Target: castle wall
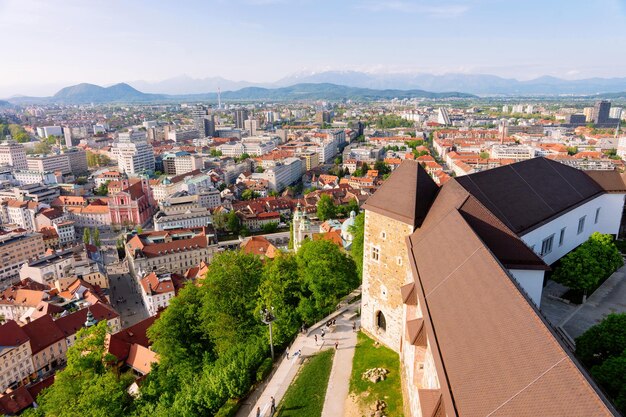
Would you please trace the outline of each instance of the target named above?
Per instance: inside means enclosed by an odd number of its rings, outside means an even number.
[[[366,210],[365,214],[362,299],[361,312],[361,327],[379,341],[397,352],[400,352],[401,336],[404,329],[403,316],[403,307],[400,289],[404,284],[413,281],[405,238],[413,232],[413,226],[370,211]],[[384,330],[377,325],[377,315],[380,311],[384,315],[386,326]]]

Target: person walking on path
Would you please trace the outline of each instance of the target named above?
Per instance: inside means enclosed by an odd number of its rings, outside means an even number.
[[[261,412],[260,407],[257,407],[256,413],[256,417],[260,417],[261,416]]]
[[[315,344],[317,345],[318,339],[317,334],[314,335]]]
[[[289,359],[289,349],[287,348],[285,352],[286,358],[288,361]]]
[[[275,399],[272,395],[271,400],[271,411],[270,415],[274,415],[276,411]]]
[[[353,332],[356,332],[356,322],[353,322],[352,324],[352,328]]]
[[[335,350],[338,350],[338,341],[335,341],[335,345],[333,346],[335,346]]]

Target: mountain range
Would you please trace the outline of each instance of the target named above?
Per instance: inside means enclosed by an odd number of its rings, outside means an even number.
[[[401,98],[471,98],[476,96],[458,92],[433,93],[421,90],[379,90],[338,85],[326,83],[301,83],[287,87],[275,88],[247,87],[233,91],[225,91],[221,93],[221,99],[225,101],[246,100],[258,101],[263,100],[287,101],[302,100],[339,100],[343,99],[366,100]],[[217,93],[189,94],[174,95],[145,93],[138,90],[125,83],[121,83],[106,87],[85,83],[63,88],[51,97],[15,97],[7,100],[15,104],[55,103],[62,104],[84,104],[162,102],[167,102],[188,100],[193,101],[217,101]]]
[[[308,72],[294,74],[271,83],[255,83],[247,81],[234,81],[219,77],[211,77],[198,79],[183,75],[158,82],[134,81],[128,83],[140,90],[150,93],[185,94],[201,92],[216,92],[220,87],[222,91],[239,89],[252,86],[270,88],[285,87],[302,83],[327,83],[359,88],[408,90],[415,89],[435,92],[462,91],[471,94],[490,96],[497,95],[513,96],[538,95],[591,95],[626,91],[626,77],[616,78],[591,78],[576,80],[569,80],[547,76],[524,81],[485,74],[466,74],[452,73],[439,75],[420,73],[371,73],[355,71],[325,71],[316,73]]]

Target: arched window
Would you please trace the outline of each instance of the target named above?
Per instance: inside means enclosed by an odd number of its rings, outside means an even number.
[[[377,328],[378,328],[384,331],[386,330],[386,320],[384,315],[381,310],[376,313],[376,322]]]

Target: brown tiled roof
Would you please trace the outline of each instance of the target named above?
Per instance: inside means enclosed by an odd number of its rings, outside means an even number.
[[[151,364],[158,362],[156,353],[145,347],[137,344],[131,344],[129,352],[128,357],[126,361],[127,365],[140,372],[146,374],[150,372],[151,368]]]
[[[416,227],[420,226],[425,217],[432,202],[435,198],[439,188],[426,171],[416,161],[404,161],[383,184],[365,203],[364,208]]]
[[[27,324],[22,327],[24,331],[29,337],[33,355],[61,340],[64,339],[64,335],[60,328],[56,324],[50,315],[45,315]]]
[[[4,415],[16,415],[31,406],[34,400],[27,388],[23,386],[21,386],[11,392],[0,396],[0,413]]]
[[[590,170],[592,171],[584,171],[589,176],[605,191],[609,193],[626,193],[626,185],[624,181],[624,174],[620,174],[617,170],[609,171],[604,170],[600,171]]]
[[[10,320],[0,326],[0,346],[18,346],[28,341],[29,338],[26,332],[13,320]]]
[[[56,320],[55,322],[60,329],[64,333],[65,337],[75,334],[77,332],[83,327],[86,320],[88,311],[91,311],[94,317],[97,321],[108,320],[106,321],[119,317],[119,314],[109,307],[101,303],[97,303],[88,307],[67,315]]]
[[[155,315],[141,321],[132,326],[122,330],[110,336],[108,350],[108,352],[116,356],[121,361],[125,361],[128,356],[132,344],[137,344],[148,348],[151,344],[147,336],[147,330],[159,316]]]
[[[549,220],[583,203],[604,191],[598,184],[582,171],[545,158],[534,158],[528,160],[473,174],[456,178],[457,181],[510,229],[518,235],[534,229]]]
[[[525,269],[548,270],[550,269],[539,256],[534,253],[525,243],[488,210],[473,196],[469,196],[458,210],[467,222],[493,253],[500,262],[508,268],[515,269]]]
[[[144,277],[141,281],[141,284],[145,292],[150,295],[155,294],[162,294],[171,292],[175,292],[174,284],[171,279],[164,280],[160,280],[156,273],[152,272]]]
[[[247,254],[251,254],[264,257],[270,258],[274,258],[278,251],[276,247],[263,236],[253,236],[248,238],[247,238],[241,243],[240,247],[242,252]]]
[[[441,386],[445,410],[454,410],[460,416],[611,416],[609,408],[530,302],[522,293],[517,285],[457,209],[460,190],[456,181],[451,181],[444,188],[435,201],[421,228],[417,229],[409,238],[409,254],[420,305],[424,314],[424,322]]]
[[[164,255],[166,251],[170,253],[177,251],[194,250],[200,248],[207,248],[207,236],[199,235],[191,238],[172,241],[170,242],[156,243],[145,245],[141,251],[148,257],[156,257]]]
[[[439,410],[441,403],[441,391],[438,389],[419,389],[418,393],[422,415],[424,417],[435,417],[438,410]]]

